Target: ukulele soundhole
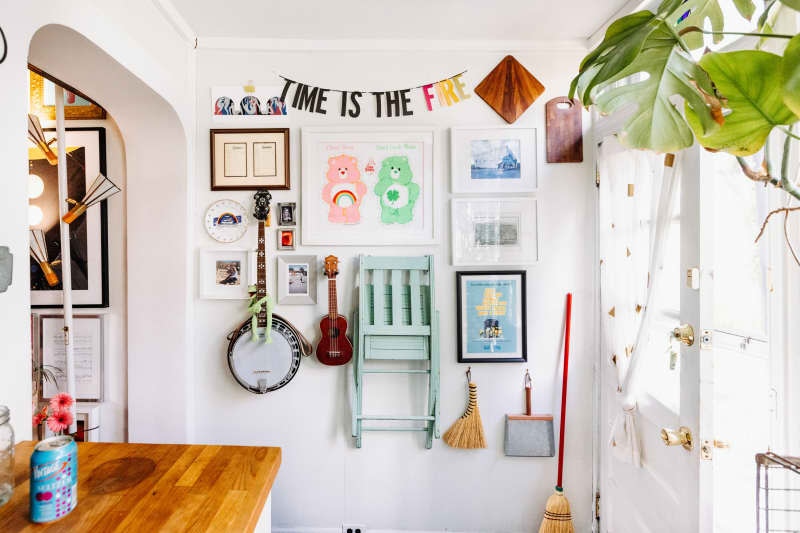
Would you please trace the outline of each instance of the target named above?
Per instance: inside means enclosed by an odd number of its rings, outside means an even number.
[[[329,337],[332,338],[337,338],[339,335],[339,328],[332,328],[330,329],[329,330]]]

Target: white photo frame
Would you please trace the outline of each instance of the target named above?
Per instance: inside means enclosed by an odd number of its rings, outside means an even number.
[[[496,127],[451,128],[451,187],[453,193],[491,194],[516,193],[534,193],[538,190],[539,160],[538,133],[536,128]]]
[[[344,245],[351,246],[382,245],[405,246],[435,244],[438,239],[435,208],[438,197],[438,183],[434,176],[435,168],[434,158],[437,133],[432,127],[404,128],[387,126],[366,128],[332,127],[302,128],[303,181],[302,194],[302,244],[307,245]],[[384,162],[386,166],[385,176],[393,176],[378,187]],[[337,169],[343,172],[344,179],[336,181]],[[389,169],[395,162],[398,167],[393,175]],[[407,186],[409,178],[416,187]]]
[[[451,200],[452,244],[452,264],[456,266],[519,266],[537,264],[540,258],[540,245],[538,227],[538,204],[536,198],[514,198],[489,200],[462,198]]]
[[[316,305],[317,299],[318,257],[314,255],[278,255],[277,260],[277,292],[279,305]]]
[[[74,315],[73,320],[72,340],[74,348],[75,366],[75,401],[103,401],[105,334],[104,315]],[[59,370],[54,372],[56,383],[45,380],[40,384],[39,401],[46,401],[60,392],[66,392],[67,381],[66,366],[66,354],[64,342],[64,315],[40,315],[39,340],[39,364]]]
[[[249,299],[248,287],[253,284],[255,269],[255,251],[238,248],[202,248],[199,254],[199,274],[198,278],[200,297],[204,299]]]

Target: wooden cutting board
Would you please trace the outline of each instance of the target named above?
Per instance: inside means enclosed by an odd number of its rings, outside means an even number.
[[[252,532],[255,528],[281,463],[281,449],[264,447],[109,443],[78,443],[78,504],[72,512],[60,520],[44,524],[36,524],[29,521],[29,463],[35,442],[26,441],[18,444],[15,449],[15,489],[11,500],[0,508],[0,530],[4,533],[29,532],[87,532],[96,533],[116,531],[155,532]]]
[[[565,97],[557,97],[547,102],[545,106],[546,120],[546,159],[548,163],[578,163],[583,161],[582,116],[582,108],[579,100]],[[560,104],[567,106],[563,109],[559,108]]]

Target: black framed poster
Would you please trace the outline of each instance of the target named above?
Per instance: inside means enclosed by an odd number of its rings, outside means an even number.
[[[108,266],[108,226],[107,201],[103,200],[100,204],[89,208],[85,213],[69,225],[72,278],[73,306],[77,308],[109,307]],[[41,229],[44,234],[49,262],[61,259],[61,246],[57,166],[50,165],[41,150],[32,146],[29,150],[29,179],[32,184],[31,190],[39,194],[29,199],[32,220],[41,220],[30,229]],[[99,173],[106,174],[106,160],[105,127],[84,127],[80,128],[66,128],[68,196],[80,201]],[[30,258],[30,283],[32,308],[62,308],[62,283],[51,287],[47,282],[38,262]],[[49,138],[54,135],[54,129],[49,128],[44,130]],[[54,269],[61,281],[61,267],[57,264]]]
[[[458,352],[458,362],[467,363],[494,362],[527,362],[526,283],[526,271],[485,271],[483,272],[457,272]]]

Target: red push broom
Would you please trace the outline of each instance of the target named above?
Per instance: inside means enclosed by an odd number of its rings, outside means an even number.
[[[569,352],[572,298],[572,294],[568,292],[566,304],[566,322],[563,379],[559,441],[558,478],[554,493],[548,498],[544,516],[538,533],[575,533],[571,515],[569,502],[564,494],[562,482],[565,435],[565,422],[567,391]]]

